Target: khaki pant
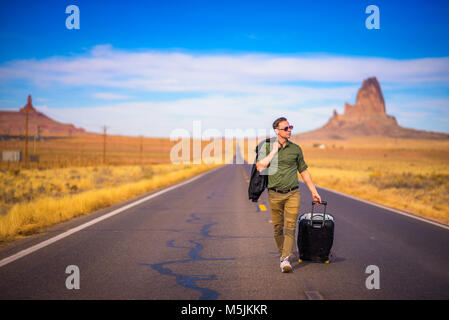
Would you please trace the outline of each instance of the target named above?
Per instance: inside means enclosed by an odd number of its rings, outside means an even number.
[[[268,190],[268,197],[271,209],[271,213],[274,230],[274,238],[280,254],[285,258],[291,254],[295,241],[295,230],[299,212],[300,198],[299,188],[294,190],[284,194],[276,192],[272,190]]]

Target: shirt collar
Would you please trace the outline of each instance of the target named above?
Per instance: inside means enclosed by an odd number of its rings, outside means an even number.
[[[288,147],[290,143],[290,142],[287,138],[285,146],[286,147],[281,147],[284,149]],[[280,144],[279,140],[277,139],[276,141]],[[282,144],[280,145],[282,146]]]

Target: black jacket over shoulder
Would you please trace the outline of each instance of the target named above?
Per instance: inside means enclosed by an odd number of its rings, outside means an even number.
[[[267,186],[268,182],[268,174],[262,174],[257,170],[256,164],[258,160],[258,155],[260,146],[265,142],[270,142],[270,137],[263,142],[258,145],[255,150],[256,154],[256,158],[251,171],[251,176],[249,185],[248,192],[249,199],[253,202],[257,202],[260,196],[263,192]],[[261,172],[265,172],[266,168]]]

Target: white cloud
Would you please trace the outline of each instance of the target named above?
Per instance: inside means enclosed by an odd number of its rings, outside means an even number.
[[[118,94],[103,92],[98,92],[93,94],[92,93],[92,97],[97,99],[108,100],[125,100],[131,98],[128,96]]]
[[[358,88],[366,77],[376,76],[382,85],[415,86],[420,83],[437,82],[447,87],[449,81],[449,57],[402,60],[379,58],[320,55],[316,56],[261,54],[196,54],[148,50],[135,52],[115,49],[109,45],[98,45],[86,54],[78,56],[8,61],[0,66],[0,82],[5,87],[19,80],[37,88],[56,88],[68,93],[75,88],[81,88],[91,98],[79,108],[67,108],[62,101],[55,101],[56,108],[43,106],[41,111],[62,122],[68,122],[92,131],[100,132],[103,125],[107,125],[112,133],[137,135],[168,136],[170,131],[180,127],[191,131],[193,120],[202,120],[204,128],[215,128],[219,130],[238,128],[270,129],[272,120],[281,115],[286,116],[295,126],[295,133],[311,130],[324,124],[332,114],[333,108],[342,113],[344,102],[354,103]],[[145,96],[151,93],[164,94],[165,101],[154,101],[147,97],[138,99],[139,95]],[[395,101],[393,109],[403,113],[407,98],[401,102]],[[196,98],[175,98],[176,93],[196,93]],[[437,105],[443,108],[448,105],[446,98],[441,100]],[[347,83],[336,87],[328,83]],[[387,100],[387,113],[395,115],[389,109]],[[101,102],[101,106],[97,104],[97,99],[106,100]],[[127,101],[131,97],[138,102]],[[123,100],[120,104],[113,100]]]
[[[258,91],[265,86],[284,82],[297,81],[330,82],[349,82],[360,83],[364,79],[371,76],[377,76],[380,82],[406,82],[449,81],[449,57],[402,60],[379,58],[327,56],[294,56],[266,54],[214,55],[197,55],[175,52],[162,52],[152,51],[136,52],[117,50],[108,45],[100,45],[93,48],[88,55],[73,57],[55,57],[39,60],[34,59],[10,61],[0,66],[0,81],[16,79],[30,80],[37,85],[56,83],[71,86],[99,86],[113,88],[126,88],[150,91],[187,92],[230,92],[245,93]]]
[[[243,97],[229,97],[222,95],[210,95],[202,98],[183,99],[167,102],[129,102],[117,103],[106,106],[93,106],[83,107],[81,113],[79,108],[67,108],[61,109],[44,106],[37,109],[53,118],[63,122],[71,122],[90,131],[101,132],[102,125],[106,125],[110,128],[109,133],[116,134],[167,136],[175,129],[185,129],[192,133],[193,121],[201,121],[203,130],[210,129],[218,129],[224,136],[226,129],[233,130],[239,129],[243,130],[252,129],[256,132],[260,130],[266,130],[269,134],[273,134],[271,127],[272,121],[279,116],[286,116],[295,127],[294,133],[302,132],[313,129],[325,123],[332,113],[333,108],[341,111],[338,105],[318,106],[311,108],[304,107],[292,110],[284,106],[283,101],[279,101],[274,97],[247,96]]]

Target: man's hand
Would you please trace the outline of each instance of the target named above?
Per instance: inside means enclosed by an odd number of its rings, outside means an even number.
[[[280,148],[280,145],[277,140],[273,143],[273,147],[271,151],[265,158],[260,161],[259,161],[256,163],[257,169],[260,173],[264,168],[267,168],[269,164]]]
[[[319,201],[319,203],[321,203],[321,199],[320,195],[316,192],[314,192],[312,193],[313,201]]]

